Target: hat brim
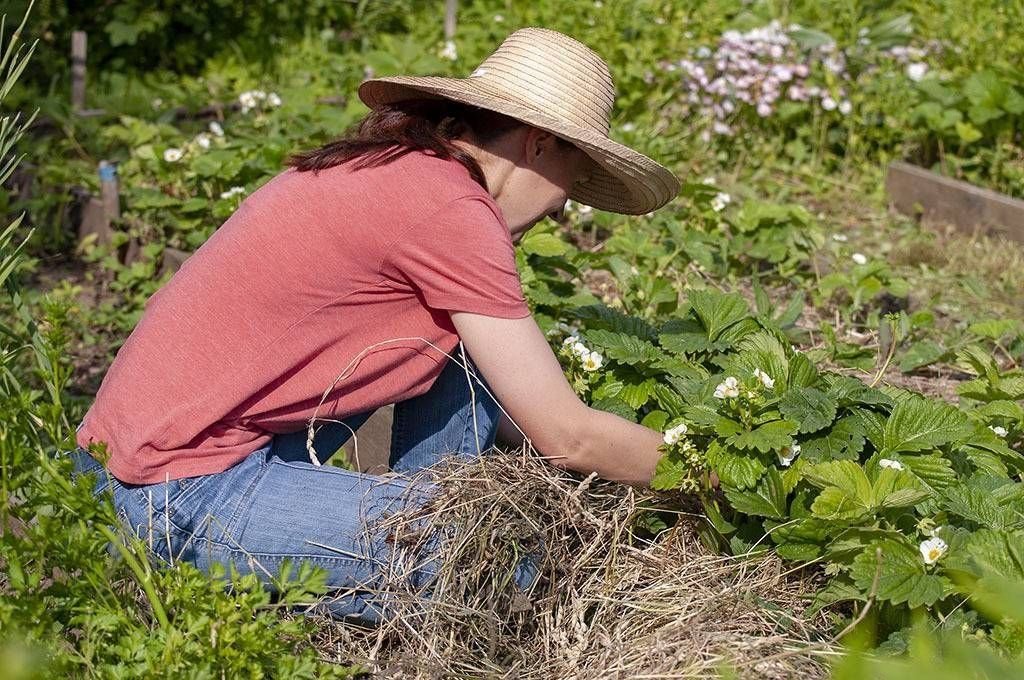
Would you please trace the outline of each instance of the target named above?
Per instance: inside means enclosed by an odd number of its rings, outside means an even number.
[[[400,76],[366,80],[358,89],[359,98],[371,109],[401,101],[418,98],[444,98],[498,112],[552,133],[578,147],[596,163],[586,182],[575,185],[569,196],[571,200],[602,210],[625,214],[646,214],[661,207],[679,194],[680,182],[675,175],[652,159],[605,136],[556,118],[512,100],[506,95],[476,78],[450,78],[430,76]]]

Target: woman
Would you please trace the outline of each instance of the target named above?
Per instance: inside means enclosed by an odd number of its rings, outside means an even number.
[[[325,569],[340,594],[332,611],[373,620],[381,612],[371,594],[391,553],[387,538],[366,529],[374,518],[417,499],[404,476],[376,477],[320,466],[378,406],[395,403],[391,464],[394,471],[411,474],[449,454],[476,455],[493,445],[502,411],[544,458],[559,466],[633,484],[650,481],[662,434],[589,407],[578,400],[524,301],[514,259],[514,242],[545,216],[557,216],[568,198],[602,209],[639,215],[658,208],[678,193],[678,180],[659,164],[607,138],[614,91],[607,65],[592,51],[560,32],[531,28],[514,32],[469,78],[399,77],[366,81],[358,93],[372,111],[348,137],[293,158],[290,168],[256,191],[149,302],[138,325],[119,352],[77,434],[76,468],[97,473],[97,493],[109,488],[124,519],[166,560],[189,560],[204,569],[221,562],[271,579],[285,560],[309,560]],[[432,574],[430,560],[413,571],[413,584],[428,584]]]

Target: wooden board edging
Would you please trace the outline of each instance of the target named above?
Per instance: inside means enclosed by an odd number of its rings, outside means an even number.
[[[973,234],[999,235],[1024,244],[1024,201],[962,181],[939,175],[926,169],[903,162],[892,162],[887,170],[886,189],[894,208],[904,214],[915,217],[920,215],[924,221],[950,224],[963,232]]]

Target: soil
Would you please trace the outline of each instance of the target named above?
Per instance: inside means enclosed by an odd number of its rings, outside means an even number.
[[[118,295],[109,290],[109,281],[103,271],[80,260],[63,256],[41,257],[31,278],[24,282],[24,287],[33,289],[41,293],[48,293],[66,283],[80,290],[74,299],[80,312],[74,316],[75,330],[68,348],[73,369],[68,389],[72,394],[86,396],[95,395],[117,349],[125,339],[104,329],[86,328],[81,324],[88,324],[89,312],[105,301],[117,301]],[[84,337],[88,334],[96,339],[92,342],[85,342]]]

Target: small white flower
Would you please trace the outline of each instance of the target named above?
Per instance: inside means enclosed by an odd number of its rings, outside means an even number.
[[[842,115],[849,115],[852,111],[852,103],[848,100],[844,100],[839,103],[838,110]]]
[[[501,14],[495,14],[493,17],[493,22],[496,23],[503,23],[505,19],[503,15]]]
[[[590,372],[599,370],[603,364],[603,357],[599,352],[591,351],[586,354],[582,359],[582,366],[585,371]]]
[[[730,194],[723,192],[718,192],[711,202],[712,209],[716,212],[721,212],[732,200]]]
[[[711,56],[712,52],[710,48],[702,45],[695,50],[695,54],[698,58],[702,59],[706,59]]]
[[[928,65],[922,62],[910,63],[906,68],[906,73],[907,77],[916,82],[922,80],[928,71]]]
[[[216,121],[210,121],[208,128],[210,132],[217,137],[224,137],[224,130],[220,123]]]
[[[777,452],[777,457],[780,465],[784,467],[789,467],[795,458],[799,455],[801,448],[800,444],[794,444],[791,446],[784,446]]]
[[[837,233],[832,235],[832,240],[839,242],[847,242],[850,238],[845,234]]]
[[[439,55],[442,58],[452,61],[456,61],[458,58],[457,48],[455,42],[452,40],[446,40],[444,46]]]
[[[709,176],[702,179],[701,183],[705,185],[714,186],[716,183],[716,178],[712,176]]]
[[[195,138],[195,143],[203,149],[209,149],[211,145],[211,138],[209,134],[205,133],[199,133]]]
[[[577,209],[578,214],[583,215],[587,215],[592,214],[593,210],[592,206],[587,205],[583,204],[580,204]]]
[[[730,398],[734,398],[738,397],[740,393],[738,380],[734,377],[730,376],[725,378],[725,380],[716,387],[713,396],[719,399]]]
[[[271,92],[267,97],[267,103],[272,107],[279,107],[283,104],[281,97],[275,92]]]
[[[179,161],[183,157],[183,152],[181,149],[172,147],[165,150],[163,154],[164,161],[171,163]]]
[[[229,199],[236,195],[245,193],[245,188],[241,186],[234,186],[225,191],[220,194],[220,199]]]
[[[867,263],[868,259],[864,254],[858,252],[852,254],[851,258],[853,262],[859,265],[863,265]]]
[[[1007,436],[1008,432],[1004,427],[1000,426],[989,426],[989,429],[993,431],[997,435],[1004,438]]]
[[[591,351],[581,342],[577,341],[573,344],[572,349],[573,353],[579,357],[583,358],[588,355]]]
[[[759,368],[754,368],[753,374],[762,384],[765,388],[770,389],[774,388],[775,381],[766,373]]]
[[[766,102],[762,102],[757,105],[756,110],[760,117],[769,117],[772,113],[772,109],[771,105]]]
[[[933,537],[924,541],[920,545],[920,550],[925,564],[930,565],[936,563],[941,557],[945,555],[948,550],[948,546],[946,542],[938,537]]]
[[[688,430],[687,426],[685,424],[681,424],[664,432],[664,442],[669,445],[673,445],[677,443],[687,434]]]
[[[157,97],[152,100],[151,103],[152,108],[156,110],[160,109],[164,103],[162,98]]]
[[[248,113],[248,111],[257,107],[259,103],[266,99],[266,93],[260,90],[249,90],[241,93],[238,98],[242,113]]]
[[[892,469],[896,471],[902,471],[905,467],[898,461],[890,459],[883,458],[878,461],[879,468],[887,468]]]
[[[944,527],[940,525],[930,529],[926,532],[928,536],[933,537],[937,536],[944,528]]]
[[[621,131],[629,133],[635,131],[636,127],[635,123],[628,122],[621,125]]]
[[[836,101],[830,96],[826,96],[822,98],[821,103],[822,108],[827,111],[831,111],[836,109],[838,105]]]

